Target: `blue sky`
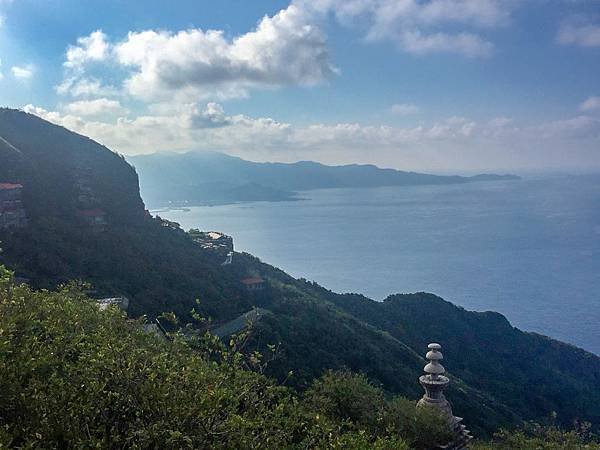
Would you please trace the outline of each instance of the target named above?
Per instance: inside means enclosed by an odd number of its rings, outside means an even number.
[[[0,0],[0,105],[21,108],[93,138],[122,153],[131,154],[159,151],[219,150],[251,159],[287,161],[310,159],[330,163],[373,163],[384,166],[439,172],[493,170],[600,170],[600,0],[402,0],[184,1],[179,2],[106,0],[100,1]]]

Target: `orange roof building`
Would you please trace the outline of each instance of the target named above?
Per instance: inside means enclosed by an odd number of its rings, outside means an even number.
[[[247,290],[252,291],[261,290],[265,288],[265,280],[259,277],[250,277],[241,280],[241,283],[244,284]]]

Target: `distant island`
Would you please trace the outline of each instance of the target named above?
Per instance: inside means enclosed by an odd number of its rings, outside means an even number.
[[[126,157],[136,169],[140,179],[141,190],[146,201],[151,207],[212,205],[251,201],[278,201],[299,200],[298,192],[316,189],[337,188],[359,188],[391,186],[440,185],[488,181],[519,180],[517,175],[484,174],[468,177],[455,175],[444,176],[380,168],[374,165],[357,165],[330,166],[310,161],[291,163],[259,163],[216,152],[190,152],[181,154],[160,153]]]
[[[115,442],[141,442],[148,435],[137,430],[154,430],[169,443],[139,446],[146,448],[208,447],[203,421],[219,417],[213,436],[250,437],[254,443],[258,432],[296,424],[289,439],[312,436],[307,420],[328,437],[350,425],[362,433],[363,422],[350,423],[346,411],[361,406],[369,415],[358,413],[368,424],[365,445],[291,445],[275,443],[271,448],[410,448],[405,446],[373,446],[385,432],[405,436],[404,430],[419,430],[411,401],[424,395],[416,379],[423,373],[422,351],[430,341],[443,342],[452,381],[448,393],[456,410],[479,439],[487,439],[500,428],[511,429],[509,436],[518,436],[518,428],[532,421],[567,426],[590,423],[595,433],[600,423],[600,357],[573,346],[513,327],[503,315],[492,312],[471,312],[425,292],[391,295],[381,302],[356,294],[338,294],[308,280],[295,278],[249,254],[235,251],[233,240],[222,233],[198,230],[185,231],[177,224],[149,214],[139,192],[138,175],[122,157],[90,139],[23,112],[0,108],[0,328],[3,332],[0,359],[4,401],[0,402],[0,444],[43,443],[49,448],[89,446],[92,441],[105,448],[107,428]],[[225,352],[235,371],[216,362],[219,356],[203,344],[186,347],[180,331],[194,340],[208,331],[222,337],[255,319],[242,350],[271,381],[238,370],[244,363]],[[324,380],[344,406],[332,426],[327,425],[330,400],[302,402],[306,392],[322,392]],[[185,432],[198,437],[196,441],[172,440]],[[160,337],[166,330],[178,332],[171,342]],[[431,426],[416,432],[417,436],[431,437]],[[509,447],[501,444],[496,448],[535,448],[531,444]],[[406,397],[385,406],[392,395]],[[414,449],[431,449],[436,445],[411,445]],[[390,410],[390,426],[380,420]],[[226,448],[249,448],[234,442]],[[374,269],[365,265],[365,277]]]

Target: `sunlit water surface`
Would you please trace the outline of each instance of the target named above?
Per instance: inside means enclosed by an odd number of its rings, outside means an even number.
[[[530,178],[514,182],[491,182],[446,186],[392,187],[364,189],[335,189],[303,192],[304,201],[271,203],[267,202],[192,208],[188,211],[174,210],[159,213],[162,217],[179,222],[186,229],[220,230],[234,237],[236,250],[247,251],[295,276],[307,278],[338,292],[358,292],[380,300],[392,293],[424,291],[432,292],[468,309],[500,311],[518,328],[546,334],[600,354],[600,176]]]

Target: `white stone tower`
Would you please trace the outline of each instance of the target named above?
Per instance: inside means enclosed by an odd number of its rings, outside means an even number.
[[[432,407],[441,411],[445,417],[446,416],[455,435],[453,441],[441,448],[457,450],[466,448],[468,443],[472,438],[466,428],[462,423],[462,418],[454,416],[450,404],[444,395],[444,390],[448,387],[450,380],[444,375],[445,370],[440,362],[443,358],[441,351],[441,345],[436,343],[432,343],[427,346],[429,350],[425,357],[430,361],[424,368],[425,375],[423,375],[418,379],[424,389],[425,393],[418,403],[418,407]]]

